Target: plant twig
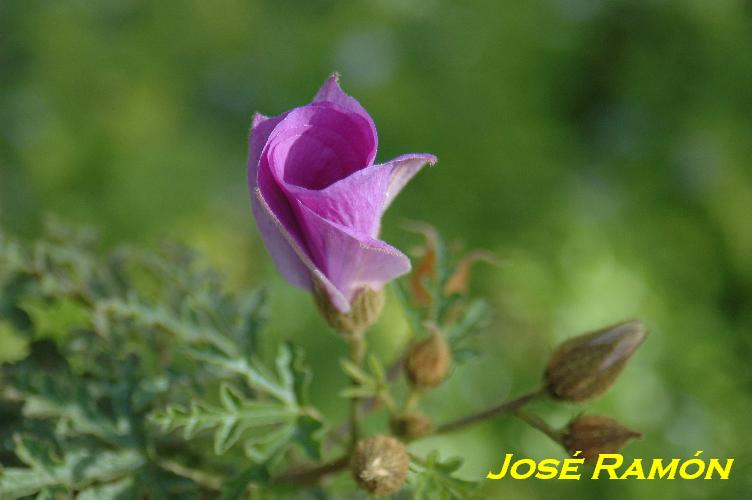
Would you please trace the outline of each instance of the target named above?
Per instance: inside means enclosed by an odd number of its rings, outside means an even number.
[[[363,366],[366,348],[364,332],[360,331],[352,334],[347,337],[350,348],[350,360],[359,368]],[[360,407],[361,399],[353,396],[350,400],[350,450],[354,449],[359,437],[359,423],[361,415]],[[357,386],[358,380],[351,380],[352,384]]]
[[[433,435],[453,432],[474,424],[491,418],[499,415],[513,413],[525,406],[530,402],[543,396],[544,390],[540,389],[523,395],[517,398],[496,405],[476,413],[471,414],[453,421],[441,425],[434,431]]]
[[[276,478],[273,482],[297,485],[305,485],[314,483],[326,476],[340,471],[348,466],[350,458],[349,454],[345,454],[332,461],[313,467],[287,471]]]
[[[519,409],[514,412],[517,417],[524,421],[532,427],[540,431],[545,434],[558,444],[562,445],[562,434],[560,431],[553,428],[542,419],[536,415],[521,409]]]

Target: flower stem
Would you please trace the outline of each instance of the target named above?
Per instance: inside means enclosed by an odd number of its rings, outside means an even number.
[[[549,425],[542,419],[536,415],[528,412],[521,408],[514,412],[517,417],[524,421],[532,427],[540,431],[548,436],[555,442],[561,445],[562,443],[562,433]]]
[[[362,367],[365,355],[366,348],[365,335],[365,331],[359,331],[347,336],[350,349],[350,359],[357,367]],[[361,411],[360,398],[354,397],[350,399],[350,450],[354,449],[359,437],[360,431],[359,426],[361,415]],[[351,380],[352,385],[356,385],[359,383],[355,380]]]
[[[472,414],[466,416],[439,426],[433,434],[443,434],[456,431],[479,422],[486,420],[499,415],[507,414],[516,412],[530,402],[539,398],[545,394],[543,388],[523,395],[515,399],[507,401],[501,403],[476,413]]]
[[[320,479],[326,476],[340,471],[348,466],[350,458],[350,454],[345,454],[329,462],[310,468],[295,470],[291,470],[277,477],[273,482],[280,484],[306,485],[315,483]]]

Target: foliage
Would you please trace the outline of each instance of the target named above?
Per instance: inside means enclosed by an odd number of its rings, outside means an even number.
[[[3,312],[3,334],[17,345],[2,365],[0,448],[0,496],[52,498],[186,498],[220,494],[224,499],[243,498],[252,486],[260,494],[282,494],[291,490],[275,479],[292,464],[314,464],[323,461],[322,440],[327,429],[318,410],[311,405],[308,392],[312,376],[300,347],[287,342],[279,343],[273,360],[260,359],[266,293],[259,289],[237,297],[224,291],[218,275],[199,266],[195,255],[182,247],[167,246],[153,255],[119,247],[100,259],[93,236],[50,220],[46,238],[29,245],[0,233],[0,307]],[[411,485],[416,497],[471,498],[462,495],[472,484],[450,477],[456,467],[432,456],[413,467]],[[341,365],[354,384],[341,392],[344,398],[378,398],[396,412],[387,371],[376,356],[370,355],[367,369],[345,359]],[[477,322],[479,303],[474,302],[451,328],[458,339]]]
[[[410,481],[411,485],[414,489],[416,499],[460,500],[467,499],[478,499],[482,498],[478,493],[478,483],[460,479],[453,475],[462,464],[462,459],[454,458],[441,461],[438,451],[433,451],[423,460],[413,462]]]
[[[27,246],[4,234],[0,236],[0,297],[4,334],[23,346],[2,367],[2,416],[0,457],[5,467],[0,474],[0,497],[10,499],[38,493],[51,499],[76,493],[81,498],[135,498],[144,491],[153,498],[199,495],[205,488],[219,488],[223,485],[205,477],[242,477],[226,484],[227,491],[240,498],[249,483],[266,481],[284,457],[296,456],[298,448],[310,459],[321,459],[320,439],[324,425],[318,412],[309,405],[307,392],[311,376],[300,348],[282,343],[271,366],[255,356],[260,341],[259,332],[264,320],[265,291],[257,290],[236,298],[223,291],[219,276],[198,266],[194,255],[180,247],[168,247],[154,255],[118,248],[103,259],[97,256],[91,235],[52,223],[47,238]],[[204,430],[214,433],[208,450]]]

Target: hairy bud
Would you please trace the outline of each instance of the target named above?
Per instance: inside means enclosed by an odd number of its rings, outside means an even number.
[[[422,389],[435,387],[442,383],[446,376],[451,364],[451,351],[444,337],[438,330],[434,329],[429,337],[417,343],[410,348],[406,356],[404,364],[409,381],[415,387]]]
[[[354,478],[360,487],[372,494],[379,496],[391,495],[399,491],[405,482],[409,468],[409,457],[405,447],[401,442],[394,438],[382,435],[377,435],[359,441],[352,455],[351,462],[351,470]]]
[[[337,331],[346,334],[351,334],[364,331],[377,321],[382,311],[384,303],[384,292],[373,290],[369,288],[362,288],[352,300],[350,312],[345,314],[336,309],[329,299],[326,293],[317,286],[314,293],[315,301],[321,313],[328,323]]]
[[[647,336],[647,330],[640,321],[630,321],[611,326],[591,333],[572,338],[559,346],[553,354],[546,369],[544,378],[549,392],[554,398],[570,401],[584,401],[595,397],[605,392],[613,383],[631,356]]]
[[[390,428],[396,436],[409,440],[416,439],[427,435],[431,433],[433,429],[433,425],[431,420],[428,416],[416,411],[405,415],[395,416],[390,419]]]
[[[596,416],[580,415],[570,422],[563,436],[563,443],[568,452],[573,455],[577,451],[582,452],[579,456],[589,463],[595,462],[599,454],[606,453],[618,453],[630,440],[640,437],[640,433],[628,429],[612,418],[604,416]]]

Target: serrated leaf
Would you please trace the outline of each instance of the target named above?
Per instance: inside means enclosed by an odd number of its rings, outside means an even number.
[[[90,324],[90,312],[78,302],[68,298],[60,298],[50,301],[46,301],[39,298],[27,297],[18,305],[30,316],[34,329],[34,336],[40,338],[50,338],[55,341],[60,342],[73,328],[87,328]]]
[[[0,363],[7,362],[13,362],[25,358],[28,353],[28,340],[22,337],[16,330],[10,322],[4,321],[0,321]]]
[[[418,500],[473,500],[483,498],[477,493],[481,483],[456,478],[453,474],[462,465],[462,459],[456,458],[451,458],[441,462],[438,451],[433,451],[420,463],[415,462],[411,463],[411,469],[408,481],[414,491],[414,498]]]
[[[245,494],[251,484],[256,483],[265,483],[269,481],[269,475],[265,468],[257,466],[253,466],[243,470],[239,473],[225,482],[222,487],[220,500],[241,500],[247,498]]]
[[[294,439],[301,447],[308,457],[314,460],[320,460],[322,455],[321,452],[322,441],[325,431],[325,426],[320,420],[304,415],[299,418],[296,425]]]
[[[83,489],[97,482],[109,481],[125,475],[142,465],[144,461],[140,454],[132,450],[123,450],[116,452],[83,448],[68,449],[59,459],[49,454],[49,447],[26,437],[18,436],[16,440],[16,452],[19,458],[31,467],[25,468],[7,468],[0,471],[0,498],[12,499],[34,494],[51,487],[60,486],[70,489]]]
[[[100,485],[92,486],[83,490],[76,496],[76,500],[119,500],[134,499],[138,498],[136,495],[135,482],[133,477],[128,477],[109,483]]]

